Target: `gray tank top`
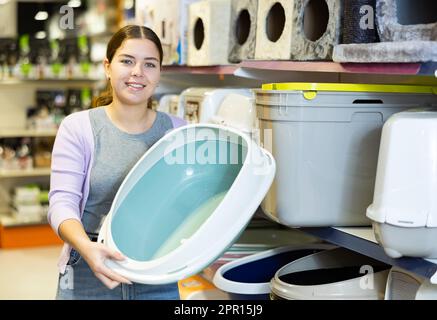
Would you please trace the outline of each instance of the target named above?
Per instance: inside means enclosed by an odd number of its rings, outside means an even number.
[[[94,158],[90,174],[90,189],[89,194],[82,218],[82,222],[86,232],[89,234],[98,234],[105,216],[109,211],[113,200],[123,180],[130,170],[146,151],[168,131],[173,128],[171,118],[166,114],[158,111],[156,118],[151,128],[144,133],[136,134],[130,134],[123,131],[116,127],[111,121],[102,106],[94,109],[90,110],[90,117],[94,140]]]

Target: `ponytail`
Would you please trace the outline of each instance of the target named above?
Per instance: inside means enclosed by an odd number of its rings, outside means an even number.
[[[92,104],[93,107],[96,107],[108,105],[113,102],[112,88],[109,80],[108,80],[105,91],[103,92],[96,98]]]

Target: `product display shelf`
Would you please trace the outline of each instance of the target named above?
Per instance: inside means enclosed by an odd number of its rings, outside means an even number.
[[[248,61],[244,61],[239,64],[239,68],[267,70],[288,71],[300,71],[323,72],[349,73],[370,74],[417,75],[433,75],[437,67],[437,62],[423,63],[339,63],[327,61],[273,61],[252,60]]]
[[[289,61],[267,60],[247,60],[235,65],[225,65],[196,67],[173,65],[163,66],[163,74],[216,74],[233,75],[243,77],[251,77],[251,71],[263,71],[264,73],[273,72],[311,72],[334,73],[363,74],[392,75],[417,76],[434,76],[437,71],[437,62],[417,63],[338,63],[330,61]]]
[[[1,225],[5,228],[12,227],[25,226],[29,227],[30,226],[34,226],[47,225],[47,221],[46,217],[42,218],[39,220],[20,219],[11,215],[0,215],[0,225]]]
[[[34,79],[18,79],[11,78],[7,79],[1,79],[0,81],[0,85],[5,85],[36,84],[52,84],[61,83],[70,85],[71,84],[93,83],[96,82],[100,81],[103,79],[81,78],[75,78],[71,79],[57,78]]]
[[[13,222],[4,224],[0,222],[0,248],[5,249],[19,248],[43,246],[54,245],[61,245],[62,243],[61,239],[55,234],[50,225],[43,221],[39,222]]]
[[[3,138],[7,138],[26,137],[55,137],[57,132],[57,130],[40,130],[22,129],[18,128],[16,129],[13,128],[9,129],[4,129],[0,130],[0,139]]]
[[[163,76],[180,75],[190,76],[203,75],[236,76],[234,77],[257,80],[261,80],[265,82],[291,82],[295,81],[300,82],[334,82],[347,83],[351,82],[364,83],[384,83],[421,84],[426,85],[437,84],[437,81],[434,76],[437,71],[437,62],[419,63],[340,63],[329,61],[290,61],[268,60],[247,60],[235,65],[226,65],[195,67],[172,65],[163,67]]]
[[[344,228],[324,227],[308,227],[298,229],[330,243],[340,246],[365,255],[393,266],[399,267],[429,279],[433,282],[437,276],[437,260],[408,257],[396,258],[398,259],[391,258],[385,254],[383,247],[376,242],[373,231],[371,227]]]
[[[192,67],[188,66],[170,65],[166,65],[168,66],[163,66],[163,70],[162,70],[164,74],[187,74],[220,75],[220,74],[225,75],[233,75],[239,65],[222,65],[210,66]]]
[[[50,168],[34,168],[30,169],[26,169],[6,170],[4,169],[0,170],[0,179],[3,178],[11,178],[28,177],[49,176],[50,174]]]
[[[54,79],[47,78],[41,79],[0,78],[0,86],[2,98],[6,100],[2,116],[7,115],[0,130],[0,139],[15,138],[54,138],[57,133],[57,129],[26,129],[24,121],[27,107],[33,104],[36,90],[62,90],[87,87],[93,88],[100,86],[100,82],[105,82],[104,77],[100,79],[79,77],[71,79],[60,78]],[[18,218],[9,212],[3,212],[7,214],[0,216],[0,248],[19,248],[62,244],[61,240],[57,237],[48,223],[46,217],[39,219]],[[49,179],[51,171],[50,167],[37,167],[29,169],[0,169],[0,198],[1,210],[8,210],[7,205],[11,203],[11,192],[15,187],[30,184],[42,184],[46,189],[49,185]]]
[[[46,215],[42,215],[40,219],[23,217],[17,216],[8,210],[0,212],[0,248],[5,249],[31,247],[53,245],[59,245],[63,243],[58,236],[55,234],[51,227],[47,222]]]

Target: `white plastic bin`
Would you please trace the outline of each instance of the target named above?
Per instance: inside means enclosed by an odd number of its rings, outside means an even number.
[[[308,83],[265,84],[262,90],[255,90],[256,97],[257,115],[259,120],[261,140],[265,148],[271,151],[277,162],[277,173],[273,184],[262,204],[262,208],[269,217],[282,224],[294,227],[305,226],[356,226],[371,225],[370,220],[366,216],[366,208],[372,202],[381,132],[384,122],[392,115],[412,107],[437,105],[437,88],[422,86],[406,86]]]
[[[180,96],[178,110],[178,116],[185,119],[189,123],[193,124],[198,123],[211,123],[216,115],[219,108],[223,109],[228,104],[233,104],[237,96],[240,100],[245,99],[250,99],[253,97],[253,93],[247,88],[211,88],[193,87],[183,91]],[[235,121],[231,122],[229,118],[227,118],[227,125],[236,129],[241,130],[244,123],[242,123],[240,114],[247,113],[247,117],[250,117],[250,108],[242,106],[244,109],[235,116]],[[221,124],[217,121],[213,121],[216,123]]]
[[[177,113],[177,106],[179,99],[179,95],[173,94],[166,94],[161,97],[159,101],[159,105],[157,110],[163,112],[176,115]]]
[[[215,115],[210,118],[210,122],[232,127],[241,131],[249,135],[252,135],[258,124],[256,117],[256,108],[255,108],[253,96],[249,90],[244,89],[244,91],[239,91],[227,94],[222,100],[218,107]]]
[[[430,258],[437,258],[437,178],[436,165],[437,161],[436,144],[437,109],[417,109],[395,114],[387,121],[383,128],[373,201],[367,210],[367,217],[372,220],[376,238],[384,248],[387,255],[396,258],[403,256],[410,256]]]
[[[335,248],[310,255],[294,261],[286,265],[277,271],[271,282],[271,300],[375,300],[382,300],[385,296],[385,290],[387,277],[389,272],[390,266],[378,261],[343,248]]]

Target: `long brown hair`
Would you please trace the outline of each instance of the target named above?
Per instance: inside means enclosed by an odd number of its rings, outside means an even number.
[[[162,66],[163,55],[163,51],[160,39],[153,30],[144,26],[134,25],[127,25],[122,28],[114,34],[108,43],[106,53],[106,57],[110,63],[111,63],[116,51],[122,44],[125,40],[132,39],[146,39],[152,41],[155,45],[159,52],[160,60],[160,66]],[[106,89],[100,96],[96,98],[93,104],[96,107],[110,104],[113,100],[112,88],[109,79],[107,82]]]

